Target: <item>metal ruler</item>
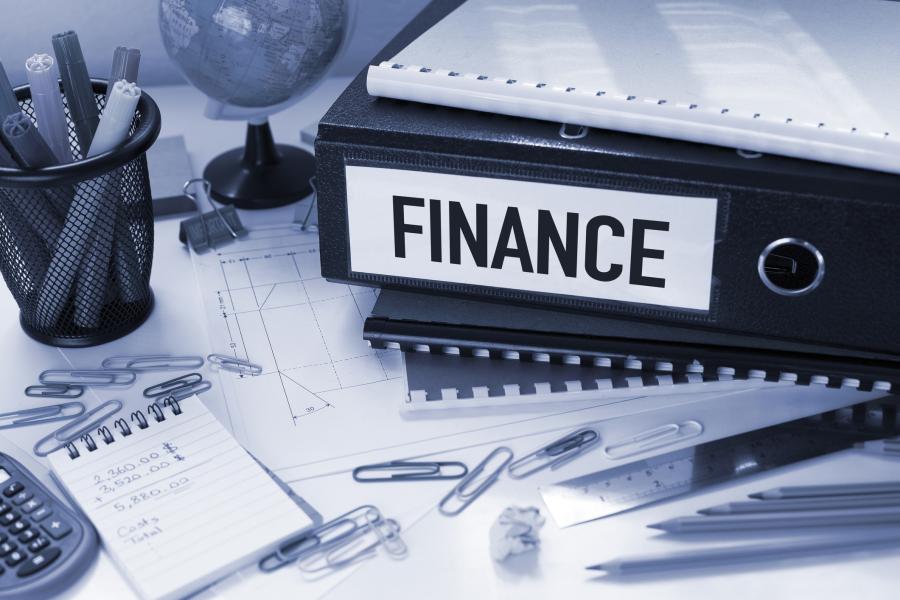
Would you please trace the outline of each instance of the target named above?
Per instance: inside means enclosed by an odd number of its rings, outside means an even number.
[[[866,426],[859,421],[838,426],[821,416],[795,421],[709,442],[554,484],[540,489],[545,504],[559,527],[566,527],[607,516],[739,478],[852,447],[854,443],[886,437],[895,428],[896,410],[886,410],[884,416],[891,415],[890,424],[883,419],[875,426]],[[861,412],[854,406],[854,417]],[[859,405],[863,413],[866,405]]]

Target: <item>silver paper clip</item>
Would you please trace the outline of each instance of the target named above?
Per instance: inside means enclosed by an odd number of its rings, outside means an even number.
[[[584,428],[567,435],[509,464],[509,476],[514,479],[522,479],[547,468],[554,470],[577,457],[590,447],[598,442],[600,438],[599,432],[591,428]]]
[[[39,377],[40,384],[64,384],[93,387],[128,386],[136,381],[136,372],[128,369],[76,369],[72,370],[44,370]]]
[[[79,385],[65,384],[47,384],[45,385],[32,385],[27,387],[24,392],[26,396],[40,398],[77,398],[82,396],[85,388]]]
[[[360,530],[367,528],[372,520],[377,521],[382,519],[380,511],[372,505],[363,505],[347,512],[315,528],[289,539],[282,543],[274,553],[262,559],[259,563],[260,570],[264,572],[271,572],[298,560],[314,552],[324,551],[346,542],[356,536],[360,535]]]
[[[464,463],[456,461],[417,462],[409,461],[392,461],[388,462],[361,466],[354,469],[352,475],[354,480],[361,483],[370,482],[440,480],[446,480],[459,479],[468,474],[468,468]],[[375,473],[375,476],[364,476],[365,473]]]
[[[33,448],[33,453],[39,457],[45,457],[67,445],[88,432],[92,429],[101,425],[103,421],[117,413],[124,406],[120,400],[109,400],[86,412],[77,417],[67,424],[37,441]],[[43,448],[49,441],[55,444],[49,449]],[[95,417],[99,412],[100,416]]]
[[[163,404],[170,399],[177,402],[185,399],[191,396],[205,392],[211,389],[211,382],[207,380],[202,380],[192,385],[177,389],[164,396],[157,397],[154,401],[158,404]]]
[[[610,444],[604,448],[604,452],[608,458],[615,460],[626,458],[649,451],[669,446],[700,435],[704,430],[702,424],[697,421],[691,420],[677,424],[674,423],[651,429],[621,441]]]
[[[149,354],[145,355],[119,355],[105,358],[100,365],[105,369],[128,369],[138,371],[151,371],[184,370],[200,368],[205,364],[204,357],[190,355],[180,356],[165,354]]]
[[[377,520],[370,517],[366,512],[367,523],[339,544],[326,549],[320,548],[308,554],[299,560],[298,566],[304,573],[317,573],[328,570],[339,569],[362,559],[374,556],[375,550],[382,545],[384,540],[390,540],[393,549],[390,554],[398,559],[405,556],[405,545],[400,537],[400,526],[394,519],[382,519],[379,513]],[[401,547],[404,553],[396,553]]]
[[[502,472],[512,460],[514,456],[513,452],[508,447],[500,446],[494,450],[464,478],[440,501],[438,508],[441,513],[447,516],[456,516],[488,489],[500,476]],[[485,472],[488,466],[495,458],[504,454],[507,456],[493,470],[489,471],[487,476],[471,489],[472,483],[478,481],[480,475]],[[455,509],[446,507],[455,501],[459,504]]]
[[[59,404],[4,413],[0,414],[0,430],[24,427],[58,421],[67,420],[80,416],[85,412],[85,405],[80,402],[68,402]]]
[[[256,375],[261,374],[263,370],[261,366],[247,360],[220,354],[211,354],[206,357],[209,363],[222,370],[243,374]]]
[[[370,526],[378,538],[381,546],[390,557],[398,560],[406,557],[408,553],[408,548],[403,540],[400,536],[400,525],[395,521],[390,519],[386,522],[393,524],[387,531],[383,527],[378,527],[376,522],[372,520],[371,513],[367,512],[365,517]]]
[[[203,381],[201,373],[191,373],[147,387],[143,392],[144,397],[149,398],[155,398],[168,396],[175,392],[181,391],[188,388],[192,389]]]

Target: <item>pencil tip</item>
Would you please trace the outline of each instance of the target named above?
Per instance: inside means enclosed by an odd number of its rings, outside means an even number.
[[[697,511],[698,514],[707,515],[713,514],[714,511],[710,508],[704,508],[706,509],[701,509]]]
[[[650,524],[646,527],[660,530],[664,530],[665,528],[665,523],[661,522],[661,523]]]
[[[587,570],[601,571],[605,570],[602,564],[599,564],[595,565],[587,566],[586,569]]]
[[[756,499],[763,499],[763,494],[761,493],[752,493],[748,495],[748,497]]]

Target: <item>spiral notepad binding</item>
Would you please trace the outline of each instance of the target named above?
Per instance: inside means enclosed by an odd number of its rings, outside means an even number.
[[[160,423],[169,418],[165,409],[169,408],[172,416],[178,416],[183,412],[179,402],[174,396],[170,396],[161,402],[162,406],[156,403],[152,403],[147,407],[146,411],[138,410],[132,412],[128,420],[122,417],[113,422],[115,433],[106,426],[101,426],[95,431],[99,441],[108,446],[117,441],[116,433],[121,438],[125,438],[134,434],[136,430],[148,429],[153,421]],[[79,438],[86,452],[94,452],[100,447],[92,433],[86,433]],[[65,444],[65,448],[70,458],[74,460],[81,456],[81,452],[74,441]]]

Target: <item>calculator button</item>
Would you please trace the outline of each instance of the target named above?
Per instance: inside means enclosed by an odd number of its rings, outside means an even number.
[[[46,518],[52,514],[52,512],[48,506],[41,506],[30,515],[31,519],[35,522],[39,522]]]
[[[26,514],[30,513],[38,508],[44,504],[40,499],[36,498],[32,498],[20,506],[21,511]]]
[[[25,560],[26,556],[25,552],[21,550],[16,550],[11,553],[6,557],[5,561],[7,565],[11,567],[16,565],[20,563]]]
[[[16,505],[20,505],[31,499],[33,496],[32,492],[27,490],[23,490],[17,494],[12,498],[12,502]]]
[[[0,525],[9,525],[15,522],[19,519],[20,515],[18,513],[10,511],[0,515]]]
[[[45,537],[41,536],[33,540],[28,546],[28,550],[34,553],[38,552],[50,544],[49,540]]]
[[[14,542],[10,541],[11,542],[5,542],[0,545],[0,557],[5,556],[17,548],[17,546]]]
[[[2,514],[11,510],[11,506],[10,505],[3,502],[0,502],[0,514]]]
[[[20,543],[25,544],[35,539],[38,535],[36,531],[32,529],[27,529],[19,535],[18,540]]]
[[[24,486],[19,482],[14,482],[7,485],[3,488],[3,495],[7,497],[11,497],[15,495],[24,490]]]
[[[41,528],[52,538],[56,540],[63,538],[72,531],[72,527],[64,520],[58,518],[54,518],[41,525]]]
[[[12,534],[17,535],[25,531],[28,527],[28,523],[23,521],[16,521],[13,525],[9,526],[8,531]]]
[[[43,569],[51,564],[58,559],[61,553],[60,548],[48,548],[28,560],[17,572],[18,577],[27,577]]]

